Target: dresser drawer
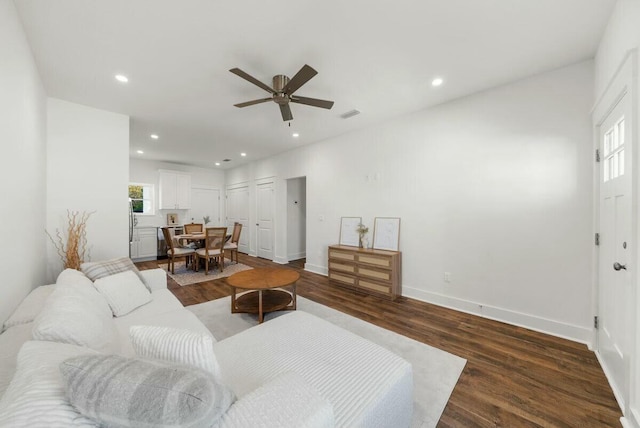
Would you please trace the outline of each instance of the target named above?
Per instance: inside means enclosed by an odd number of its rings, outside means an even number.
[[[330,261],[329,264],[329,269],[332,270],[351,273],[352,274],[356,272],[356,267],[353,265],[335,262],[336,261]]]
[[[359,254],[357,257],[357,261],[360,263],[386,268],[391,268],[391,258],[387,257],[383,257],[372,255],[367,255]]]
[[[355,261],[356,257],[354,253],[343,252],[338,250],[330,250],[329,253],[329,258],[332,259],[336,259],[348,261]]]
[[[340,273],[335,272],[331,271],[333,272],[329,272],[329,279],[332,280],[351,285],[355,285],[356,281],[356,278],[352,276],[340,274]]]
[[[359,278],[356,286],[363,288],[381,293],[388,294],[391,292],[390,286],[361,278]]]
[[[381,281],[390,282],[392,278],[391,277],[392,272],[390,270],[376,269],[371,268],[359,265],[357,267],[357,274],[364,277]]]

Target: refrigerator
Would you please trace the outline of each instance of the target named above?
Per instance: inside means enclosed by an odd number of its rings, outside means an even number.
[[[131,258],[132,248],[133,243],[134,227],[136,225],[137,221],[133,211],[133,203],[130,197],[129,199],[129,258]]]

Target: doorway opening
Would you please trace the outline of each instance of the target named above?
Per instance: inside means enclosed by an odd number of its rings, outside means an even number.
[[[297,261],[304,263],[306,255],[306,177],[298,177],[287,180],[287,262]]]

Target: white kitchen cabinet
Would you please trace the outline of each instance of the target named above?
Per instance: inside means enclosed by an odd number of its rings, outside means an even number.
[[[159,205],[160,209],[191,209],[191,177],[190,175],[174,171],[165,171],[161,170],[159,173]]]
[[[139,228],[134,228],[132,241],[131,244],[131,257],[134,261],[149,260],[157,259],[157,228],[153,227],[141,227]]]

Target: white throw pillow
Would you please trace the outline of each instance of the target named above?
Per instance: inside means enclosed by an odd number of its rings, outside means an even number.
[[[4,323],[2,331],[16,325],[29,323],[33,321],[42,310],[47,299],[55,289],[55,285],[47,285],[38,287],[31,291],[19,305],[8,319]]]
[[[61,285],[73,284],[86,285],[92,285],[92,280],[88,278],[85,274],[77,270],[68,268],[61,272],[58,276],[56,280],[56,284]]]
[[[51,342],[29,341],[22,346],[17,358],[17,367],[16,372],[11,383],[0,401],[0,427],[55,427],[98,426],[94,422],[84,417],[73,408],[66,396],[65,385],[59,367],[61,362],[71,357],[94,353],[94,351],[76,346]]]
[[[212,335],[188,330],[154,326],[138,325],[130,327],[130,338],[136,355],[141,358],[155,359],[197,367],[212,373],[218,380],[220,377],[220,369],[213,350],[213,344],[215,340]]]
[[[94,283],[94,287],[101,293],[108,303],[114,315],[117,317],[125,315],[137,308],[151,301],[153,297],[146,287],[135,273],[131,271],[126,271],[98,279]]]
[[[66,269],[57,277],[56,286],[59,288],[66,288],[74,294],[82,295],[85,298],[90,301],[96,311],[97,309],[100,313],[112,317],[112,312],[106,300],[94,287],[92,281],[81,272],[73,269]]]
[[[92,296],[87,287],[70,285],[62,287],[57,287],[48,299],[42,311],[33,322],[33,338],[37,340],[50,341],[70,344],[87,347],[102,352],[113,352],[116,345],[116,332],[111,312],[105,312],[103,307],[87,296]]]

